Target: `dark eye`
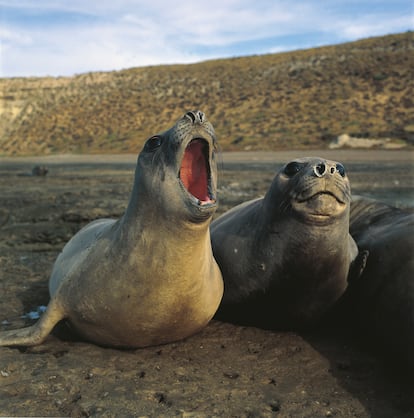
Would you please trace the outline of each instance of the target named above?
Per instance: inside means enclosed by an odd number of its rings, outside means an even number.
[[[336,165],[336,169],[341,176],[344,177],[345,177],[345,168],[342,164],[338,163]]]
[[[154,136],[148,139],[145,146],[146,150],[151,151],[152,151],[159,147],[162,143],[162,138],[159,136]]]
[[[284,173],[289,177],[292,177],[301,170],[302,166],[297,162],[291,162],[287,164],[284,169]]]

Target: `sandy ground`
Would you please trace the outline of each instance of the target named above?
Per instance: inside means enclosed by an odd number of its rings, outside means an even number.
[[[310,417],[414,417],[414,385],[411,371],[375,354],[375,350],[355,336],[335,327],[306,335],[274,332],[213,321],[201,332],[183,341],[162,346],[135,350],[118,350],[103,348],[70,337],[63,326],[41,346],[30,348],[0,348],[0,416],[141,416]],[[98,217],[120,217],[125,208],[131,189],[136,156],[68,156],[29,158],[0,158],[0,315],[1,329],[17,328],[33,322],[23,315],[48,302],[47,282],[55,258],[68,239],[85,224]],[[334,151],[222,154],[220,166],[220,213],[240,202],[264,194],[276,169],[295,156],[322,155],[345,163],[355,193],[377,197],[401,206],[414,204],[413,152],[401,151]],[[49,173],[45,178],[23,176],[36,164],[48,165]]]

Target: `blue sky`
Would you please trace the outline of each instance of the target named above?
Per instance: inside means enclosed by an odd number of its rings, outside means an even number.
[[[211,0],[205,1],[153,0],[0,0],[0,77],[33,76],[64,76],[93,71],[108,71],[141,66],[176,63],[191,63],[209,59],[288,51],[351,41],[367,37],[403,32],[414,29],[414,0],[408,0],[253,0]]]

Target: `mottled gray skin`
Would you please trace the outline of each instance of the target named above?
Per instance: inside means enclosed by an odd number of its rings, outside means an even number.
[[[345,321],[351,329],[361,331],[371,342],[375,342],[375,346],[386,355],[393,353],[394,359],[401,360],[405,366],[409,365],[414,368],[414,214],[414,208],[399,209],[371,199],[359,197],[355,197],[351,205],[350,224],[350,231],[361,250],[369,251],[366,267],[357,281],[351,283],[343,299],[341,306]]]
[[[49,282],[51,299],[46,312],[34,326],[25,329],[8,331],[0,334],[0,345],[33,345],[43,342],[56,323],[65,317],[78,333],[89,341],[107,346],[122,347],[140,347],[165,343],[187,337],[203,328],[215,313],[222,296],[223,287],[221,274],[212,254],[209,230],[211,218],[216,208],[216,165],[215,158],[216,140],[213,128],[202,112],[187,112],[170,130],[148,139],[138,158],[133,189],[126,212],[119,220],[103,219],[91,223],[76,234],[66,245],[56,261]],[[180,178],[181,165],[186,147],[194,139],[202,139],[203,155],[209,198],[204,203],[189,193]]]
[[[241,204],[215,220],[211,226],[213,253],[221,269],[225,285],[224,297],[216,318],[227,321],[275,329],[300,329],[312,324],[335,303],[346,290],[348,283],[347,279],[350,268],[358,253],[357,245],[349,234],[350,185],[343,166],[336,162],[315,157],[297,159],[287,164],[275,177],[265,197]],[[354,268],[357,275],[363,267],[363,258],[359,268]]]

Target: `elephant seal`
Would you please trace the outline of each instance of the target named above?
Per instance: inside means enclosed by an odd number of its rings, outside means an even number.
[[[31,327],[0,333],[0,346],[33,345],[43,342],[58,320],[67,319],[76,332],[87,340],[104,346],[121,347],[141,347],[166,343],[187,337],[203,328],[215,313],[222,297],[223,287],[222,276],[212,254],[209,225],[217,206],[216,195],[216,138],[214,130],[201,111],[187,113],[170,129],[147,140],[138,158],[133,188],[126,211],[119,220],[103,219],[94,221],[79,231],[66,245],[56,261],[49,282],[51,299],[46,311],[39,321]]]
[[[339,311],[345,324],[354,332],[360,332],[375,344],[375,350],[381,352],[387,357],[391,354],[391,359],[401,360],[406,368],[408,364],[414,369],[414,212],[414,208],[397,208],[372,199],[356,196],[351,203],[350,222],[350,232],[361,250],[369,251],[369,257],[364,270],[359,280],[351,283],[341,301]]]
[[[215,318],[240,324],[285,330],[301,329],[312,325],[337,301],[347,288],[349,272],[358,275],[365,261],[366,253],[358,257],[358,248],[348,231],[351,194],[349,181],[342,164],[316,157],[294,159],[278,172],[265,196],[237,206],[215,220],[211,226],[213,253],[222,271],[224,282],[224,297]]]

